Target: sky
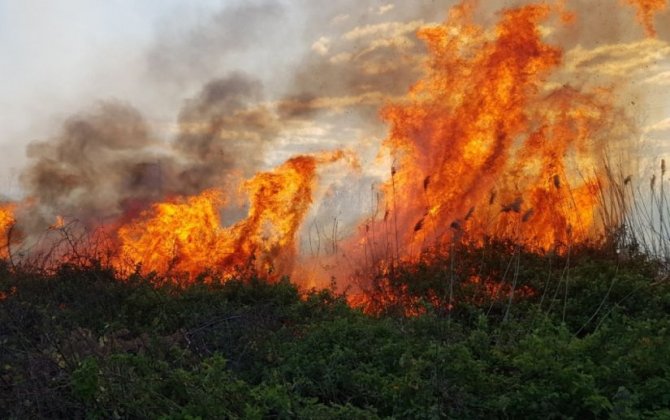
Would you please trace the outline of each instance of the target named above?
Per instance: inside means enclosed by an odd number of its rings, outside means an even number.
[[[350,121],[374,115],[381,95],[402,93],[416,74],[411,55],[417,52],[413,32],[423,23],[441,21],[451,0],[400,2],[370,0],[333,2],[312,0],[201,0],[197,2],[180,0],[64,0],[60,1],[0,0],[0,183],[0,195],[16,196],[22,191],[17,177],[26,162],[26,145],[33,141],[49,139],[69,116],[87,109],[100,100],[118,100],[138,108],[160,136],[169,139],[183,104],[196,95],[208,81],[236,71],[252,74],[261,81],[267,100],[293,94],[324,95],[323,107],[338,106],[329,120],[303,124],[277,143],[284,148],[277,151],[273,161],[279,161],[300,148],[341,143],[344,137],[363,145],[372,135],[364,130],[342,129],[356,125]],[[566,60],[576,76],[623,85],[627,102],[639,124],[640,135],[653,139],[646,152],[654,157],[670,151],[665,140],[670,138],[670,70],[670,13],[657,17],[660,38],[655,41],[644,40],[643,30],[634,23],[634,13],[622,7],[612,12],[615,0],[570,0],[576,8],[583,9],[586,22],[580,34],[566,40]],[[388,52],[400,58],[397,70],[366,79],[367,85],[353,86],[355,79],[369,74],[377,63],[388,63]],[[348,104],[368,104],[373,110],[367,113],[347,113]],[[338,73],[343,62],[361,70],[350,75]],[[511,0],[495,0],[496,8],[517,3]],[[386,91],[377,92],[375,83],[384,83]]]
[[[246,3],[234,0],[201,0],[197,2],[178,0],[74,0],[52,1],[30,0],[0,0],[0,66],[2,77],[0,85],[0,190],[10,195],[18,191],[17,174],[25,163],[25,147],[29,142],[47,137],[69,116],[100,100],[121,100],[139,108],[147,117],[158,124],[173,120],[184,99],[190,96],[218,70],[214,65],[210,72],[197,69],[187,82],[178,80],[155,82],[150,56],[164,44],[168,55],[171,48],[179,48],[179,39],[187,38],[200,27],[210,25],[212,16]],[[240,52],[225,67],[245,69],[258,64]],[[276,45],[261,42],[256,45],[253,57],[265,59],[263,52]],[[281,48],[289,48],[288,43]]]
[[[0,172],[0,187],[14,189],[16,185],[7,185],[24,162],[24,147],[27,142],[47,134],[54,124],[82,103],[103,96],[119,96],[128,94],[129,80],[126,76],[118,81],[104,74],[120,73],[123,68],[136,59],[135,52],[150,41],[158,21],[165,16],[166,11],[176,6],[176,1],[145,2],[68,0],[60,2],[49,2],[30,0],[1,0],[0,5],[0,65],[3,81],[0,85],[0,151],[5,165]]]

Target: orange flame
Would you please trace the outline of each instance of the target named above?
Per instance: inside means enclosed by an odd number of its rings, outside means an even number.
[[[518,241],[525,245],[547,249],[557,244],[585,240],[593,233],[598,180],[595,176],[580,180],[571,169],[578,162],[589,162],[596,155],[593,142],[603,117],[611,110],[594,95],[583,94],[566,86],[550,91],[545,83],[551,72],[561,63],[562,50],[543,42],[538,25],[548,18],[552,9],[545,5],[532,5],[505,11],[493,34],[470,22],[471,4],[467,2],[453,8],[445,25],[422,28],[418,34],[427,44],[429,54],[425,77],[413,87],[404,100],[386,106],[381,115],[391,124],[391,132],[384,144],[395,160],[391,178],[384,187],[399,248],[418,249],[456,234],[468,233],[479,239],[486,235]]]
[[[121,242],[119,265],[140,263],[146,272],[154,271],[160,273],[165,273],[172,270],[192,274],[198,273],[209,263],[213,263],[211,256],[220,253],[219,245],[220,227],[216,206],[221,203],[220,193],[216,191],[207,191],[197,196],[154,205],[152,211],[142,214],[142,220],[121,227],[118,231],[118,236]]]
[[[121,227],[117,233],[121,243],[117,266],[126,269],[140,263],[144,272],[156,272],[160,274],[177,273],[187,274],[189,278],[208,269],[226,273],[254,262],[256,268],[267,274],[275,273],[288,274],[296,251],[296,234],[310,205],[318,165],[332,162],[348,157],[342,152],[295,156],[275,170],[258,174],[243,185],[250,198],[250,209],[245,219],[230,227],[222,227],[220,220],[219,209],[224,203],[223,192],[215,190],[206,191],[194,197],[184,198],[154,205],[151,211],[145,212],[138,221]]]
[[[668,5],[667,0],[624,0],[629,4],[637,9],[637,19],[643,26],[648,37],[655,37],[657,33],[654,23],[654,18],[656,14],[667,9]]]
[[[9,232],[12,226],[15,222],[14,214],[15,206],[14,204],[0,204],[0,258],[5,258],[8,256]]]

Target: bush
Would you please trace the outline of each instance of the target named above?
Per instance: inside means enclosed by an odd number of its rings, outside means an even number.
[[[457,276],[453,277],[444,258],[399,268],[371,298],[374,311],[369,315],[347,305],[345,296],[328,291],[300,291],[286,279],[272,284],[258,278],[225,282],[203,281],[180,289],[153,277],[132,276],[124,280],[99,267],[81,268],[66,266],[49,275],[0,269],[0,410],[9,418],[61,417],[70,418],[483,418],[658,418],[670,416],[670,288],[653,262],[642,259],[619,261],[585,252],[567,257],[544,257],[525,252],[505,256],[493,248],[482,263],[483,250],[460,250]],[[506,289],[469,280],[475,264],[482,278],[508,285]],[[503,275],[511,260],[516,268],[513,277]],[[446,307],[443,298],[451,293],[452,308]]]

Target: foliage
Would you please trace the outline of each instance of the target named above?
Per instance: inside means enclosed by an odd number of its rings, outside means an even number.
[[[188,288],[178,288],[149,275],[118,279],[114,272],[98,267],[65,266],[49,275],[0,267],[0,411],[10,418],[300,418],[670,418],[670,287],[657,263],[640,256],[624,258],[574,250],[570,256],[540,256],[518,249],[505,253],[492,244],[488,250],[459,249],[458,262],[438,256],[420,263],[399,268],[380,282],[369,297],[372,313],[349,307],[347,297],[329,290],[300,291],[286,279],[271,284],[256,277],[225,282],[205,276]],[[489,282],[471,282],[472,267]],[[514,274],[503,275],[511,260]]]

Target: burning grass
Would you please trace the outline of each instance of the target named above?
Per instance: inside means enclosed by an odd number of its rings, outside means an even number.
[[[562,50],[543,41],[538,25],[550,17],[551,7],[533,5],[506,10],[497,26],[489,31],[472,23],[470,3],[453,8],[445,25],[421,29],[418,36],[427,43],[429,54],[424,78],[413,87],[406,99],[387,106],[381,114],[392,126],[385,144],[396,162],[391,179],[384,186],[385,195],[396,200],[391,209],[399,234],[397,247],[420,249],[427,243],[450,241],[453,223],[473,236],[512,239],[523,244],[547,249],[560,242],[580,242],[593,237],[599,229],[593,216],[597,205],[595,188],[601,175],[597,172],[583,179],[576,179],[572,165],[596,157],[604,131],[611,127],[605,122],[613,109],[589,92],[580,92],[569,86],[544,91],[549,77],[562,63]]]
[[[339,264],[338,272],[322,272],[318,284],[335,275],[345,289],[362,266],[369,271],[394,270],[406,262],[415,262],[434,250],[441,253],[461,241],[483,245],[488,239],[514,242],[526,249],[547,252],[604,239],[620,226],[630,209],[607,210],[600,207],[615,196],[603,153],[626,123],[625,113],[614,105],[614,88],[581,86],[555,82],[564,60],[562,47],[548,43],[541,26],[551,23],[559,29],[571,23],[562,7],[536,3],[503,10],[496,25],[487,28],[475,22],[475,3],[466,1],[452,8],[445,23],[419,28],[417,35],[426,45],[422,76],[403,97],[387,102],[380,113],[390,127],[381,152],[392,160],[390,175],[376,193],[383,213],[358,221],[360,229],[348,225],[347,238],[332,238],[334,256],[343,255],[351,264]],[[174,185],[175,190],[191,192],[160,195],[158,189],[143,184],[170,177],[197,182],[198,168],[174,176],[168,167],[165,178],[160,165],[142,165],[127,183],[138,187],[119,195],[107,220],[98,220],[96,215],[76,213],[82,208],[92,208],[102,214],[104,205],[80,192],[78,176],[63,174],[63,196],[83,200],[80,206],[56,195],[53,188],[41,196],[29,197],[15,208],[3,207],[0,214],[0,235],[14,234],[3,250],[14,263],[42,261],[41,265],[69,262],[83,255],[79,240],[100,245],[92,254],[98,260],[103,255],[117,271],[129,273],[138,267],[143,274],[154,273],[188,283],[203,271],[212,270],[225,277],[252,263],[257,271],[273,278],[291,274],[297,281],[307,258],[299,248],[299,238],[319,187],[320,173],[329,166],[346,161],[342,171],[352,175],[361,169],[353,152],[335,151],[294,156],[272,170],[259,171],[240,184],[240,194],[220,185],[207,189]],[[151,142],[138,114],[117,111],[127,124],[112,124],[116,131],[104,132],[105,117],[68,125],[62,142],[68,146],[101,131],[101,148],[121,134]],[[224,226],[220,213],[240,196],[246,197],[246,215]],[[49,214],[50,231],[63,233],[50,243],[35,226],[44,225],[43,213]],[[60,203],[73,214],[52,215],[48,203]],[[46,161],[46,169],[59,168],[58,162]],[[202,168],[204,179],[212,176],[209,166]],[[231,175],[223,167],[215,179]],[[314,265],[329,265],[330,261],[306,261]],[[105,188],[117,190],[114,177]],[[75,220],[82,224],[75,229],[70,226]],[[37,183],[43,177],[25,178]],[[68,165],[77,164],[70,155]]]
[[[45,233],[35,231],[23,220],[41,211],[40,196],[0,207],[0,233],[5,240],[0,252],[15,269],[39,270],[50,274],[66,264],[84,267],[99,265],[123,278],[139,274],[186,287],[206,272],[213,282],[254,275],[275,281],[290,275],[297,284],[325,284],[333,278],[339,290],[350,290],[351,301],[365,306],[368,312],[380,313],[395,305],[408,314],[420,314],[427,303],[451,314],[456,301],[507,301],[505,317],[516,300],[541,294],[531,279],[523,277],[521,260],[563,260],[566,266],[575,249],[591,248],[626,257],[643,253],[664,259],[670,256],[667,200],[663,188],[666,166],[662,165],[658,192],[652,180],[649,205],[644,193],[634,188],[625,166],[615,171],[603,153],[627,123],[624,112],[614,105],[614,88],[588,88],[556,83],[553,78],[563,65],[563,49],[547,42],[541,26],[551,22],[559,28],[574,24],[561,5],[533,4],[502,10],[498,23],[489,29],[474,22],[475,3],[465,1],[451,9],[444,24],[422,27],[416,35],[427,45],[422,76],[405,96],[386,103],[380,115],[390,126],[381,151],[393,160],[389,177],[374,194],[378,210],[343,239],[332,233],[332,256],[309,258],[299,248],[299,236],[312,206],[322,169],[341,162],[347,172],[360,171],[358,159],[352,152],[336,151],[294,156],[274,169],[259,172],[239,185],[247,201],[246,215],[225,226],[220,214],[238,194],[219,187],[158,199],[153,194],[147,202],[123,207],[121,214],[104,221],[58,215]],[[500,265],[494,268],[484,253],[496,248]],[[636,2],[647,17],[660,6]],[[125,115],[130,128],[141,125],[137,115]],[[465,289],[477,289],[476,295],[464,297]],[[331,267],[311,272],[304,267]],[[482,254],[479,264],[471,259]],[[145,136],[143,125],[136,130]]]

